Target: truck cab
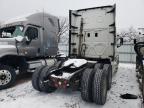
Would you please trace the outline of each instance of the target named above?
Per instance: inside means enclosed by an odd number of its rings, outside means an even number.
[[[58,18],[52,15],[44,13],[34,13],[25,16],[12,19],[9,20],[2,23],[0,27],[0,76],[0,89],[6,88],[7,87],[13,83],[15,79],[16,73],[15,71],[18,70],[22,73],[26,72],[29,66],[29,65],[28,61],[35,60],[39,60],[40,58],[44,58],[54,56],[56,56],[58,48],[57,33],[58,35],[59,29],[59,22]]]

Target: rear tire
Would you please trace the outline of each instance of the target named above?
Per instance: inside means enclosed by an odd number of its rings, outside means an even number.
[[[52,87],[50,83],[51,83],[50,79],[48,78],[45,79],[45,78],[49,73],[50,71],[56,68],[58,68],[54,66],[50,67],[49,68],[48,66],[44,68],[41,73],[39,77],[40,77],[39,81],[40,79],[39,84],[40,90],[47,93],[51,93],[55,91],[57,88],[53,87]],[[43,82],[46,80],[48,82]]]
[[[112,83],[112,68],[111,64],[105,64],[103,70],[104,68],[107,73],[107,90],[110,90]]]
[[[16,73],[14,69],[10,66],[4,65],[0,65],[0,90],[5,89],[13,85],[15,81],[16,77]]]
[[[93,100],[96,104],[100,105],[104,105],[106,101],[107,95],[107,78],[106,73],[104,69],[97,69],[97,71],[95,73],[93,82],[93,86],[92,90]]]
[[[142,82],[141,86],[142,90],[141,88],[142,94],[143,102],[144,104],[144,78],[142,78]]]
[[[35,71],[32,76],[32,84],[33,88],[39,91],[41,91],[39,85],[39,78],[42,71],[46,66],[42,66],[38,67]]]
[[[92,69],[88,68],[84,70],[86,71],[83,72],[81,83],[81,95],[82,99],[88,102],[92,102],[92,88],[93,74]]]
[[[94,75],[96,71],[100,66],[102,64],[99,63],[95,64],[95,65],[93,69],[91,68],[84,69],[86,70],[83,72],[81,83],[81,95],[82,99],[88,102],[93,102],[92,91],[92,86]]]

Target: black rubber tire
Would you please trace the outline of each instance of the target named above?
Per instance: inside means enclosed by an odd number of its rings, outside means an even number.
[[[45,80],[45,76],[52,70],[56,68],[58,68],[54,66],[50,67],[49,68],[48,66],[44,68],[41,73],[39,77],[40,77],[39,82],[39,86],[41,91],[43,92],[50,93],[54,92],[57,88],[53,87],[49,84],[45,82],[42,82]],[[47,80],[49,80],[48,78]]]
[[[100,66],[102,64],[98,63],[96,64],[95,65],[93,69],[91,68],[87,68],[83,73],[81,81],[81,95],[82,99],[88,102],[93,102],[92,93],[92,87],[93,79],[95,72]]]
[[[92,88],[93,86],[92,91],[93,100],[96,104],[100,105],[104,105],[106,101],[107,95],[107,79],[105,70],[101,69],[97,69],[97,71],[95,73],[93,81],[93,85]]]
[[[96,63],[94,67],[95,71],[97,70],[95,69],[99,69],[101,65],[101,63]]]
[[[104,68],[107,73],[107,90],[110,90],[112,83],[112,68],[111,64],[104,64],[104,66],[103,70]]]
[[[141,88],[142,94],[143,102],[144,104],[144,76],[142,79],[142,85],[141,83],[142,88],[141,86],[142,90]]]
[[[89,68],[85,69],[85,71],[83,73],[81,80],[81,96],[83,100],[88,102],[92,102],[92,84],[94,72],[92,72],[92,69]]]
[[[46,66],[41,66],[37,68],[36,69],[32,76],[32,84],[33,88],[39,91],[41,91],[39,85],[39,78],[42,71]]]
[[[15,83],[16,77],[16,73],[14,69],[10,66],[6,65],[0,65],[0,70],[5,70],[9,71],[10,75],[11,75],[11,79],[8,83],[4,85],[0,85],[0,90],[5,89],[11,86]]]

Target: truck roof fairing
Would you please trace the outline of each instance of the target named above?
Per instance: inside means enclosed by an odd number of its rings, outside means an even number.
[[[6,21],[5,21],[1,24],[1,28],[3,28],[11,26],[20,25],[24,25],[24,26],[28,24],[30,24],[40,26],[45,26],[45,25],[47,21],[47,20],[51,20],[52,24],[53,23],[51,19],[59,19],[54,16],[46,13],[40,12],[37,13],[33,13],[25,15],[10,19]]]

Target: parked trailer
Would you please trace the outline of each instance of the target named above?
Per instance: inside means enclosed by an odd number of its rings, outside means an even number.
[[[59,31],[59,22],[58,18],[52,15],[44,13],[35,13],[24,16],[8,20],[2,24],[1,23],[0,32],[0,89],[4,89],[11,86],[15,81],[16,75],[16,71],[18,70],[20,74],[30,71],[32,71],[37,67],[43,65],[49,64],[50,65],[54,64],[55,60],[56,59],[48,59],[50,58],[57,55],[58,48],[57,35]]]
[[[33,75],[32,80],[32,84],[35,89],[39,91],[46,92],[50,93],[54,91],[58,88],[70,88],[74,90],[80,90],[82,99],[89,102],[94,102],[101,105],[105,104],[107,95],[107,89],[108,91],[111,87],[112,79],[112,74],[117,71],[118,67],[118,62],[119,60],[117,52],[116,32],[115,19],[115,13],[116,9],[115,5],[113,6],[107,6],[90,8],[77,10],[70,10],[69,13],[69,30],[69,56],[66,58],[60,58],[55,65],[51,66],[52,67],[46,66],[42,66],[36,69],[35,73]]]

